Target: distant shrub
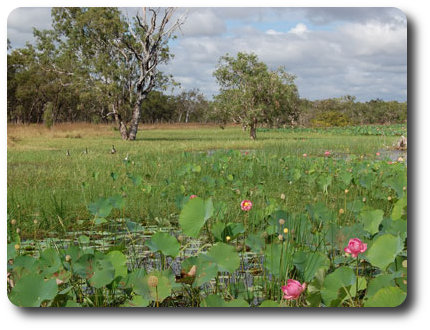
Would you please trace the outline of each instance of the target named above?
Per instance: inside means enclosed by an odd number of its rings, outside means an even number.
[[[348,117],[344,114],[338,111],[326,111],[316,116],[311,122],[313,127],[329,127],[342,126],[346,126],[350,124],[350,121]]]
[[[100,124],[101,120],[100,116],[95,114],[91,116],[91,123],[96,124]]]
[[[52,102],[47,102],[44,107],[43,118],[44,125],[48,128],[51,128],[53,125],[53,106]]]

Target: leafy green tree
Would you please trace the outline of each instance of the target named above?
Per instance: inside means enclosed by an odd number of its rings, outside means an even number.
[[[228,55],[222,56],[214,75],[220,87],[220,93],[215,97],[216,105],[216,110],[224,122],[228,119],[240,124],[245,128],[250,127],[250,137],[256,140],[256,131],[258,123],[264,123],[272,125],[277,123],[278,118],[287,118],[291,121],[298,117],[298,93],[296,85],[294,83],[295,76],[288,74],[282,67],[275,70],[269,70],[266,64],[258,60],[256,54],[248,54],[239,52],[235,58]]]
[[[43,118],[44,124],[47,128],[51,128],[53,125],[53,106],[52,102],[47,102],[45,105],[44,109]]]
[[[312,120],[312,125],[318,127],[326,127],[343,126],[347,126],[350,122],[347,116],[339,111],[335,111],[331,110],[332,111],[327,111],[319,114],[317,117]]]
[[[168,43],[174,36],[173,34],[183,22],[183,18],[173,20],[174,8],[159,9],[143,8],[142,12],[130,20],[121,13],[118,8],[76,8],[53,8],[52,12],[53,22],[53,30],[35,32],[38,39],[40,65],[48,72],[54,72],[59,76],[71,79],[70,84],[84,92],[89,91],[96,97],[100,97],[110,104],[110,112],[106,115],[113,115],[119,127],[122,139],[135,140],[141,115],[141,109],[142,103],[151,91],[160,84],[167,82],[158,69],[159,65],[168,62],[172,55],[169,50]]]

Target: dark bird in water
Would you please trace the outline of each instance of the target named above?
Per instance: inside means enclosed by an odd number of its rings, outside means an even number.
[[[70,153],[68,149],[66,152],[66,156],[70,156]]]
[[[115,149],[114,145],[112,145],[111,154],[115,154],[116,153],[116,149]]]

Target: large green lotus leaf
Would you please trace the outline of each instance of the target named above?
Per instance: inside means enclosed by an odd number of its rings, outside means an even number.
[[[205,209],[205,213],[204,220],[206,221],[211,217],[212,217],[214,210],[213,202],[211,198],[208,198],[204,203]]]
[[[91,285],[96,288],[100,288],[112,282],[115,277],[115,269],[108,257],[100,253],[93,254],[86,254],[80,257],[73,265],[73,271],[82,278],[89,279]]]
[[[204,298],[200,305],[200,307],[224,307],[224,301],[220,296],[213,294]]]
[[[394,278],[394,274],[380,274],[370,280],[367,288],[366,295],[368,298],[372,296],[378,291],[383,288],[388,287],[394,286],[395,285]]]
[[[293,259],[293,263],[297,268],[303,276],[305,282],[310,282],[312,280],[319,269],[322,268],[326,271],[330,265],[330,261],[327,256],[321,253],[315,252],[308,252],[300,251],[295,253]]]
[[[372,265],[381,269],[381,270],[385,270],[388,265],[394,261],[396,256],[402,249],[402,241],[400,237],[389,234],[383,234],[385,235],[378,236],[368,250],[366,255],[368,260]]]
[[[76,308],[77,307],[82,307],[82,305],[72,300],[68,300],[65,305],[64,307]]]
[[[93,275],[90,279],[90,284],[96,288],[100,288],[112,282],[115,277],[115,269],[108,257],[98,252],[93,259]]]
[[[361,201],[363,200],[356,199],[355,200],[348,202],[347,203],[347,210],[352,212],[356,214],[360,212],[364,207],[366,205]]]
[[[135,269],[130,273],[127,274],[127,276],[119,281],[119,286],[120,284],[121,288],[134,288],[135,283],[141,278],[143,278],[147,274],[144,268],[138,268],[136,269]]]
[[[228,223],[225,228],[222,234],[223,239],[225,242],[225,239],[228,235],[232,239],[236,238],[239,235],[245,232],[245,229],[242,223]]]
[[[378,209],[379,210],[364,210],[360,213],[358,218],[360,222],[364,224],[364,229],[372,235],[378,232],[379,230],[379,226],[383,219],[384,213],[383,211]]]
[[[80,235],[78,238],[78,242],[82,245],[89,244],[90,242],[90,238],[86,235]]]
[[[279,221],[280,219],[287,220],[289,217],[286,211],[282,210],[277,210],[271,214],[270,215],[268,220],[268,224],[271,225],[276,226],[278,229],[279,227]]]
[[[405,192],[402,188],[407,186],[407,177],[406,172],[402,172],[395,175],[385,180],[384,184],[382,185],[393,189],[396,193],[398,198],[404,197],[403,196]]]
[[[71,258],[72,263],[73,263],[78,260],[81,256],[85,254],[89,254],[88,251],[88,249],[85,249],[85,250],[77,246],[73,245],[72,245],[68,247],[64,252],[65,255],[69,255]]]
[[[249,303],[242,299],[233,299],[233,300],[225,302],[223,307],[231,308],[232,307],[249,307]]]
[[[94,255],[92,254],[84,254],[79,257],[79,259],[72,259],[73,271],[74,273],[82,278],[86,279],[90,279],[92,276],[94,271],[93,270],[93,263]]]
[[[14,304],[21,307],[39,307],[42,302],[54,299],[57,293],[58,289],[55,279],[45,281],[44,277],[38,274],[31,274],[22,277],[16,284],[14,288],[13,288],[9,297],[10,301]]]
[[[214,294],[208,296],[201,302],[200,307],[228,307],[226,308],[235,307],[249,307],[249,305],[245,300],[241,299],[236,299],[229,301],[225,301],[219,296]]]
[[[176,283],[174,275],[170,269],[161,272],[159,271],[154,271],[150,273],[143,277],[136,278],[133,286],[136,293],[151,301],[155,301],[162,302],[163,300],[171,295],[172,288],[172,284]],[[148,285],[148,280],[150,276],[155,276],[158,280],[158,286],[154,287]]]
[[[385,218],[382,223],[383,229],[382,227],[381,234],[391,234],[394,236],[400,236],[402,240],[403,241],[407,236],[407,221],[403,220],[397,221],[398,220],[393,220],[389,218]]]
[[[221,222],[217,222],[213,224],[211,228],[212,235],[213,235],[216,241],[223,241],[223,234],[222,236],[225,226],[225,224]]]
[[[218,266],[214,260],[210,257],[205,254],[201,254],[195,259],[196,271],[196,277],[193,286],[198,287],[209,281],[217,276],[218,272]]]
[[[197,198],[190,199],[184,206],[179,216],[179,223],[182,230],[185,234],[194,238],[197,238],[199,233],[201,229],[204,225],[207,220],[212,216],[213,211],[213,207],[212,200],[208,199],[205,203],[200,197],[195,197]]]
[[[246,245],[249,246],[254,253],[261,253],[263,250],[265,242],[263,238],[260,235],[256,234],[248,234],[246,238]]]
[[[407,198],[406,193],[403,197],[396,202],[392,210],[391,217],[392,220],[398,220],[402,219],[406,220],[407,214]]]
[[[127,275],[127,259],[125,255],[119,251],[110,251],[106,256],[108,259],[112,264],[115,270],[115,278],[120,276],[121,277],[126,277]]]
[[[150,301],[147,299],[139,295],[135,295],[132,299],[125,302],[121,307],[146,307],[149,305]]]
[[[113,208],[120,209],[122,209],[125,205],[125,200],[121,195],[117,194],[109,198],[108,199]]]
[[[373,295],[364,303],[364,307],[397,307],[403,303],[406,298],[407,294],[397,287],[385,287],[380,289]]]
[[[138,223],[128,220],[127,219],[126,224],[127,230],[131,232],[135,232],[144,231],[145,228],[141,225]]]
[[[110,200],[108,199],[101,198],[96,201],[97,202],[91,203],[89,204],[88,209],[95,217],[100,218],[106,218],[110,214],[113,207]]]
[[[357,283],[357,281],[354,282],[351,287],[349,291],[351,297],[356,297],[358,291],[361,291],[366,289],[367,285],[367,280],[363,277],[359,276],[358,279],[358,290],[356,289]],[[349,297],[345,297],[345,299],[343,300],[345,300]]]
[[[373,183],[375,179],[373,173],[364,173],[362,174],[361,174],[358,181],[361,186],[367,189],[371,189]]]
[[[333,211],[328,208],[323,202],[317,202],[316,204],[312,205],[307,205],[306,208],[309,214],[314,221],[320,223],[318,222],[322,222],[324,223],[330,221],[335,218]]]
[[[320,188],[323,192],[327,194],[328,190],[328,187],[331,185],[332,181],[332,176],[324,175],[325,174],[318,176],[317,182]]]
[[[280,274],[280,266],[281,256],[282,244],[276,244],[272,243],[272,244],[266,246],[266,248],[264,256],[264,261],[263,265],[269,272],[270,273],[275,276],[279,276]]]
[[[321,296],[324,302],[328,306],[336,306],[344,297],[349,286],[353,285],[355,283],[356,279],[353,269],[344,266],[337,269],[332,273],[326,276],[321,292]]]
[[[9,243],[11,244],[7,244],[7,259],[10,260],[15,258],[18,254],[17,255],[17,250],[15,248],[16,243]]]
[[[33,271],[38,267],[38,263],[39,263],[37,259],[33,257],[25,255],[21,255],[17,257],[16,257],[14,261],[13,266],[14,270],[17,267],[22,267],[26,269],[26,270]]]
[[[39,261],[39,265],[41,269],[42,270],[41,275],[48,275],[52,274],[56,272],[61,268],[62,268],[62,264],[59,256],[57,251],[56,250],[52,248],[48,248],[43,251],[40,256]]]
[[[341,182],[342,183],[341,185],[342,189],[344,189],[348,187],[351,182],[352,178],[352,174],[348,172],[344,171],[340,173],[339,172],[338,178]]]
[[[258,307],[275,308],[281,307],[280,304],[280,303],[270,300],[266,300],[262,302]]]
[[[240,259],[238,254],[233,246],[223,243],[219,242],[212,246],[208,251],[207,256],[211,258],[217,265],[220,272],[227,272],[232,273],[239,267],[240,263]]]
[[[176,257],[178,255],[180,248],[180,244],[175,237],[171,236],[170,234],[161,232],[157,232],[152,236],[150,240],[145,243],[146,247],[147,245],[151,251],[156,252],[160,252],[166,256]]]

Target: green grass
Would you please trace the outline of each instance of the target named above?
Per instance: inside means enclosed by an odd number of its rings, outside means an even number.
[[[257,157],[246,185],[251,191],[239,191],[237,198],[244,198],[259,184],[265,193],[264,198],[278,198],[283,193],[287,195],[288,207],[297,210],[302,209],[310,197],[297,186],[291,187],[283,176],[286,164],[279,160],[283,157],[294,156],[302,157],[303,152],[316,160],[327,150],[342,157],[346,154],[374,158],[375,152],[393,144],[396,138],[376,136],[341,136],[313,133],[301,134],[278,131],[259,132],[258,141],[251,141],[247,133],[236,127],[229,127],[224,130],[217,128],[183,128],[140,130],[137,141],[131,142],[121,141],[118,133],[108,126],[97,127],[95,137],[92,126],[82,128],[70,126],[67,130],[48,131],[43,128],[31,127],[28,133],[25,128],[10,127],[8,133],[15,141],[8,148],[8,215],[19,222],[23,235],[33,233],[33,219],[38,219],[38,229],[44,231],[61,231],[59,218],[67,228],[73,228],[75,220],[92,218],[86,205],[100,197],[108,197],[119,193],[126,196],[125,216],[141,223],[154,224],[155,218],[171,220],[177,218],[178,210],[175,203],[178,194],[189,195],[212,195],[233,204],[232,189],[207,190],[200,180],[205,176],[224,177],[229,174],[237,177],[244,169],[243,162],[230,162],[228,170],[216,172],[208,165],[212,159],[205,156],[215,150],[248,150]],[[178,173],[187,164],[201,165],[201,172],[194,175],[178,177]],[[127,173],[142,178],[141,185],[136,185],[127,177]],[[123,160],[128,153],[131,161],[127,166]],[[118,152],[112,155],[110,151],[113,144]],[[86,146],[90,152],[86,155],[82,153]],[[65,156],[66,150],[70,150],[71,157]],[[113,180],[111,173],[118,175],[117,179]]]

